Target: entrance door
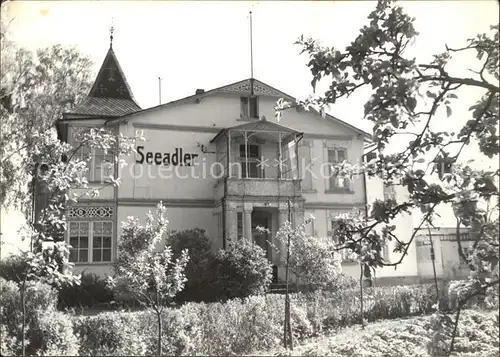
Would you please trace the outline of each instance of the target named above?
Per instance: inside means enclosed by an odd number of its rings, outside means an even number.
[[[270,212],[260,211],[255,209],[252,213],[252,229],[253,241],[258,245],[266,252],[266,256],[270,259],[271,258],[270,253],[270,249],[268,240],[270,239],[272,233],[262,232],[256,229],[258,227],[262,227],[271,230],[271,218],[272,216]]]

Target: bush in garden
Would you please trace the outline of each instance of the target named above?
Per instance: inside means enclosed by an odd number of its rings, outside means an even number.
[[[4,324],[0,324],[0,356],[13,356],[18,354],[21,349],[20,341],[18,341],[16,337],[9,333],[9,329]]]
[[[351,276],[344,274],[346,273],[341,273],[334,276],[326,286],[326,290],[330,291],[339,295],[344,293],[345,291],[355,289],[359,286],[359,281]]]
[[[96,316],[76,317],[73,320],[73,328],[80,338],[79,355],[84,356],[120,356],[145,355],[147,350],[145,339],[147,335],[138,329],[139,321],[139,314],[119,312],[110,312],[108,313],[101,313]]]
[[[219,299],[223,300],[238,297],[244,297],[266,293],[272,280],[272,266],[267,258],[263,249],[254,243],[244,239],[238,239],[240,240],[230,241],[228,250],[221,250],[217,255],[212,267],[214,275],[214,285],[215,293]]]
[[[199,304],[193,303],[189,303],[178,309],[169,309],[164,311],[162,315],[162,332],[161,341],[164,354],[172,356],[200,354],[203,344],[207,342],[202,339],[201,322],[198,313],[198,308]],[[139,321],[139,329],[146,332],[147,355],[154,355],[158,345],[158,340],[156,339],[157,329],[155,322],[157,318],[152,312],[142,312]]]
[[[6,280],[17,282],[20,282],[20,278],[26,270],[27,262],[20,259],[16,255],[12,255],[4,259],[0,260],[0,277]]]
[[[70,316],[56,311],[57,293],[51,286],[40,282],[26,282],[26,325],[25,332],[27,353],[42,353],[46,355],[73,355],[77,353],[78,339],[74,336]],[[7,332],[2,334],[2,349],[17,355],[21,354],[22,318],[22,307],[20,303],[20,290],[16,283],[0,278],[0,299],[2,328]]]
[[[20,293],[18,285],[12,281],[8,281],[0,277],[0,316],[3,325],[7,326],[8,330],[16,335],[21,333],[20,325],[22,318],[21,312],[22,308],[20,302]],[[28,282],[26,289],[26,321],[28,325],[34,316],[37,310],[47,311],[56,308],[57,293],[53,288],[46,284],[38,282]]]
[[[29,343],[27,351],[31,351],[39,355],[54,356],[73,356],[78,355],[79,347],[79,341],[74,332],[72,324],[71,318],[68,314],[52,309],[48,310],[38,310],[35,315],[32,323],[29,327]]]
[[[78,307],[93,307],[100,304],[110,303],[113,299],[113,291],[107,286],[107,282],[94,274],[82,274],[80,285],[64,285],[59,291],[58,304],[59,308]]]
[[[195,229],[185,230],[172,233],[169,238],[169,243],[175,258],[180,257],[183,250],[187,249],[189,253],[189,261],[187,264],[185,272],[187,280],[184,288],[176,297],[176,301],[210,301],[215,298],[212,290],[213,282],[216,278],[211,270],[216,255],[211,251],[211,244],[203,229]]]

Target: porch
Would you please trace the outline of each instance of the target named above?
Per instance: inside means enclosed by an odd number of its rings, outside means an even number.
[[[229,178],[260,180],[300,180],[300,159],[298,155],[298,144],[302,138],[303,134],[292,129],[273,122],[269,122],[264,118],[221,130],[210,142],[216,146],[216,163],[217,169],[215,173],[220,177]]]
[[[223,242],[232,239],[247,239],[253,241],[264,250],[269,261],[273,264],[275,281],[284,279],[284,271],[281,257],[285,247],[275,240],[278,228],[290,218],[295,225],[302,220],[304,212],[301,188],[300,163],[298,153],[298,144],[302,138],[302,134],[290,128],[262,119],[249,122],[221,130],[210,142],[216,146],[216,166],[220,169],[216,173],[219,178],[214,187],[214,197],[216,201],[221,202],[220,209],[223,231]],[[261,227],[267,229],[262,232]]]

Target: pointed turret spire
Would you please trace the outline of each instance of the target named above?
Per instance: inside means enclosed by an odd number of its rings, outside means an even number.
[[[92,87],[86,99],[78,106],[65,114],[73,114],[95,116],[101,115],[104,116],[118,116],[125,115],[141,109],[133,97],[132,92],[118,61],[113,49],[113,35],[115,29],[113,25],[109,28],[110,34],[110,46]]]

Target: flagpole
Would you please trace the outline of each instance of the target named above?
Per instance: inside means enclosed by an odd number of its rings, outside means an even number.
[[[251,92],[251,97],[255,96],[254,95],[254,86],[253,81],[254,83],[253,63],[253,36],[252,17],[252,11],[249,12],[250,20],[250,64],[251,76],[250,80],[251,84],[250,88]]]

